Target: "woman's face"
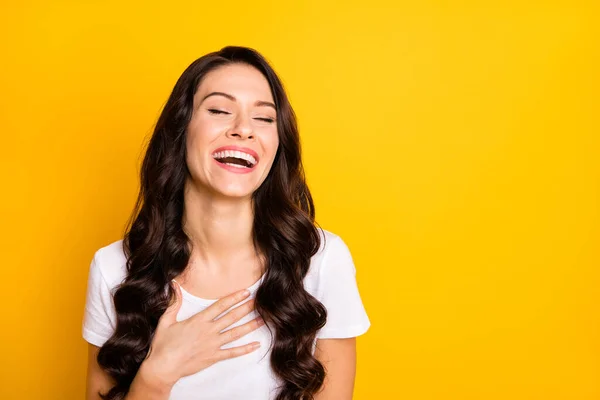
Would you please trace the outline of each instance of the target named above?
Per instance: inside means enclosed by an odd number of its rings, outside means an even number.
[[[243,64],[231,64],[216,69],[206,74],[195,93],[193,115],[187,130],[186,161],[193,183],[216,194],[232,197],[249,197],[262,184],[269,172],[274,160],[279,143],[277,128],[275,105],[268,82],[264,76],[254,67]]]

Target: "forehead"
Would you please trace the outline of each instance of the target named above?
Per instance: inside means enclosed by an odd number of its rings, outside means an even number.
[[[202,80],[196,92],[195,97],[203,97],[212,92],[224,92],[232,95],[237,98],[246,98],[249,100],[273,101],[271,90],[267,80],[260,71],[253,67],[245,64],[229,64],[215,69],[206,74]]]

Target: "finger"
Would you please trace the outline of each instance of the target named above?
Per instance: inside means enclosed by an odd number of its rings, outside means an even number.
[[[264,321],[259,317],[232,329],[222,332],[219,338],[220,345],[231,342],[255,330],[261,326],[264,325]]]
[[[255,302],[256,300],[252,299],[233,309],[218,319],[214,321],[215,328],[221,331],[238,321],[242,318],[249,313],[254,310]]]
[[[210,321],[215,319],[217,317],[242,300],[249,296],[250,293],[247,291],[238,291],[223,298],[217,301],[204,310],[201,314],[205,317]]]
[[[176,317],[181,306],[182,302],[182,296],[181,289],[179,285],[176,281],[172,280],[171,285],[175,293],[175,297],[164,313],[159,320],[159,324],[165,324],[170,325],[177,322]]]
[[[217,352],[217,360],[220,361],[226,359],[232,358],[247,354],[259,348],[260,346],[260,342],[253,342],[243,346],[233,347],[225,349],[222,349]]]

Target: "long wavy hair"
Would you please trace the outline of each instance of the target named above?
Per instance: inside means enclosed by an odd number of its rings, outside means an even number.
[[[170,282],[185,270],[191,254],[191,241],[182,228],[184,209],[184,185],[189,176],[186,160],[186,131],[192,116],[194,95],[204,76],[214,69],[233,63],[242,63],[254,67],[267,78],[276,105],[279,146],[271,170],[263,183],[252,195],[254,213],[253,244],[266,261],[266,271],[262,282],[256,293],[255,310],[265,321],[272,335],[271,368],[282,382],[276,400],[311,400],[322,385],[325,377],[324,367],[311,353],[317,330],[325,326],[326,308],[303,288],[303,279],[308,271],[311,258],[320,248],[320,237],[315,220],[314,204],[305,180],[296,118],[280,80],[265,58],[254,50],[246,47],[229,46],[201,57],[188,66],[176,83],[161,113],[147,147],[140,174],[141,181],[140,190],[134,209],[125,229],[123,247],[127,260],[127,275],[113,295],[117,319],[115,332],[101,348],[97,357],[98,364],[114,379],[115,385],[101,397],[106,400],[120,400],[124,398],[150,346],[159,319],[175,296]]]

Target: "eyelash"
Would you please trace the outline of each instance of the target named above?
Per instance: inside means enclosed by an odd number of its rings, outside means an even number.
[[[208,109],[209,113],[212,114],[225,114],[229,115],[230,113],[221,110],[213,109]],[[276,120],[269,118],[256,118],[254,119],[269,123],[272,123]]]

